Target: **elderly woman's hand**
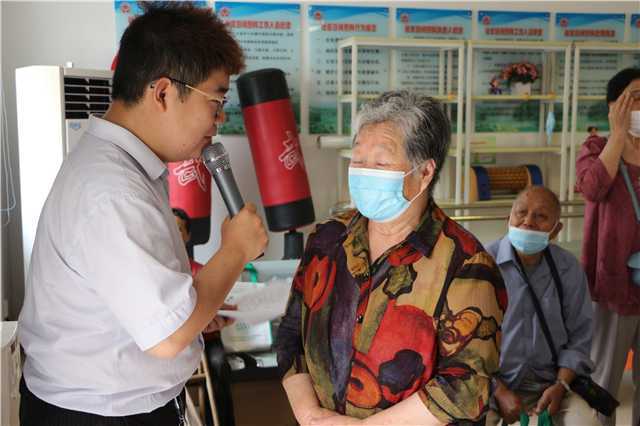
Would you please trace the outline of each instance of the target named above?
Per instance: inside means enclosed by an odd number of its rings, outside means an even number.
[[[501,382],[498,379],[498,385],[494,393],[495,399],[498,404],[501,417],[506,424],[512,424],[519,420],[520,414],[523,410],[522,400],[513,392],[509,389]]]

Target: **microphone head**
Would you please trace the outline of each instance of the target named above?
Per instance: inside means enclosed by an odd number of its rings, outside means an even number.
[[[205,147],[202,152],[201,158],[203,162],[207,168],[211,173],[218,169],[229,169],[230,167],[229,156],[223,144],[219,142],[216,142],[212,144]]]

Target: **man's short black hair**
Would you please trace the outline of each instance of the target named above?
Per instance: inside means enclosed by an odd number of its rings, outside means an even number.
[[[182,209],[178,208],[172,208],[173,214],[184,222],[187,233],[191,233],[191,219],[187,213]]]
[[[112,99],[135,105],[142,97],[146,86],[160,77],[169,77],[195,86],[208,79],[213,71],[224,70],[228,75],[238,74],[244,67],[244,58],[242,49],[230,33],[223,22],[219,20],[210,8],[198,8],[189,2],[167,2],[158,6],[155,1],[153,6],[148,8],[146,13],[133,20],[121,38],[116,67],[113,78]],[[184,97],[188,89],[179,83],[178,88],[180,96]]]
[[[640,68],[631,67],[622,70],[613,76],[609,81],[607,85],[607,92],[606,99],[607,103],[615,102],[633,80],[640,79]]]

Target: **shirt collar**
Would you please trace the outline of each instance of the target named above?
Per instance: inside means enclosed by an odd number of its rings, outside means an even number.
[[[429,257],[436,243],[444,222],[447,218],[446,214],[438,207],[433,199],[430,199],[421,219],[416,229],[409,234],[405,241],[411,244],[420,252],[425,256]],[[368,243],[367,233],[368,229],[366,225],[369,220],[356,210],[356,213],[349,222],[345,230],[345,235],[350,233],[363,234],[358,236]]]
[[[90,116],[87,132],[101,139],[109,141],[122,149],[138,162],[151,180],[155,180],[165,175],[167,171],[167,166],[144,142],[134,135],[127,129],[109,121],[94,116]]]
[[[506,234],[500,241],[497,254],[495,259],[497,264],[500,265],[509,262],[517,263],[515,257],[515,252],[512,248],[511,242]]]
[[[500,241],[498,250],[495,261],[497,265],[501,265],[508,262],[511,262],[516,265],[520,268],[521,266],[520,262],[516,258],[516,251],[512,246],[508,235],[505,235]],[[543,269],[547,268],[541,264],[547,264],[543,256],[538,264],[533,268],[537,271],[541,265]]]

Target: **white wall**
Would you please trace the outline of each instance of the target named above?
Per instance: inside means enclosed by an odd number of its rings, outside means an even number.
[[[14,72],[17,67],[39,64],[45,65],[62,64],[71,60],[76,67],[108,69],[116,50],[113,1],[89,2],[52,2],[0,1],[1,14],[2,62],[2,77],[3,91],[6,95],[11,159],[16,177],[18,173]],[[556,2],[447,2],[417,1],[405,2],[395,1],[393,5],[414,7],[548,11],[559,12],[637,12],[637,1]],[[314,138],[303,135],[304,154],[311,183],[317,219],[325,218],[329,208],[336,200],[336,157],[334,151],[319,151],[314,144]],[[11,225],[2,231],[2,240],[6,242],[2,251],[2,281],[10,299],[10,315],[15,318],[21,305],[23,294],[22,252],[20,230],[20,210],[13,211]],[[259,205],[260,201],[247,142],[244,137],[224,137],[223,141],[229,150],[236,177],[245,199]],[[196,250],[196,258],[202,261],[212,254],[219,243],[215,231],[210,242]],[[214,190],[213,210],[213,230],[217,229],[225,213],[222,202]],[[272,243],[264,258],[280,258],[282,253],[282,235],[271,235]],[[389,6],[389,2],[354,1],[350,2],[325,1],[316,3],[375,5]],[[483,242],[501,232],[504,226],[500,225],[486,235],[481,236]]]
[[[12,162],[16,180],[19,174],[15,97],[15,69],[26,65],[62,65],[69,61],[73,62],[75,67],[85,68],[108,69],[116,52],[115,21],[112,2],[21,2],[2,1],[2,82],[6,97]],[[303,137],[303,151],[310,180],[317,218],[325,217],[335,197],[335,173],[326,171],[335,169],[335,153],[330,151],[320,151],[314,145],[315,138]],[[3,237],[8,241],[2,253],[2,280],[10,305],[9,315],[14,319],[17,315],[22,304],[24,278],[23,274],[20,223],[20,212],[18,208],[12,214],[10,227],[3,229]],[[243,137],[226,137],[221,139],[228,149],[236,178],[245,200],[260,205],[260,199],[247,140]],[[212,226],[213,234],[209,243],[196,248],[196,259],[206,261],[219,245],[218,227],[227,214],[219,194],[214,189]],[[283,250],[282,234],[272,234],[270,247],[265,254],[265,260],[282,258]]]
[[[15,69],[19,67],[38,64],[47,65],[61,65],[68,61],[72,61],[78,66],[89,68],[108,68],[115,53],[115,24],[112,2],[10,2],[2,1],[2,82],[6,97],[7,113],[9,125],[9,138],[16,182],[18,184],[19,173],[15,97]],[[23,281],[22,250],[20,226],[20,211],[18,207],[12,214],[10,227],[6,230],[7,244],[7,274],[3,278],[10,303],[10,317],[15,318],[21,305],[23,296]]]

